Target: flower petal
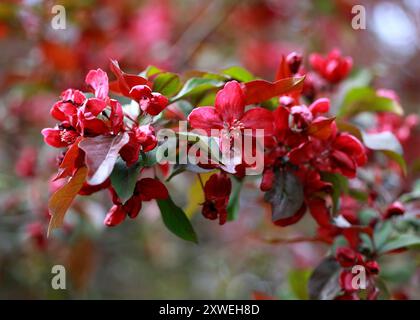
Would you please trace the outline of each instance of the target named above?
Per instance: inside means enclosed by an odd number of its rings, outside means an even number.
[[[209,135],[212,129],[223,129],[223,122],[220,116],[214,107],[199,107],[191,111],[188,117],[188,121],[191,127],[197,129],[202,129],[206,130]]]
[[[107,105],[106,102],[97,98],[91,98],[87,100],[84,110],[84,113],[90,113],[95,117],[105,109]]]
[[[245,99],[244,94],[241,87],[237,81],[230,81],[225,84],[224,88],[217,93],[215,102],[215,106],[216,110],[220,115],[223,120],[229,123],[236,119],[236,120],[240,119],[244,112],[245,104]]]
[[[309,107],[310,110],[314,116],[318,114],[326,113],[329,112],[330,108],[330,100],[327,98],[320,98],[313,102]]]
[[[257,107],[247,111],[240,120],[242,124],[243,124],[245,128],[256,129],[264,129],[264,136],[272,135],[273,131],[273,117],[272,112],[268,110],[263,108]]]
[[[62,140],[61,137],[61,130],[57,129],[48,128],[41,130],[41,132],[44,137],[44,142],[53,147],[60,148],[65,147],[69,144],[68,143]]]
[[[169,196],[168,191],[166,187],[163,183],[156,179],[150,178],[143,178],[137,182],[135,189],[135,193],[140,195],[141,200],[148,201],[154,199],[167,199]]]
[[[103,100],[107,98],[108,96],[109,87],[108,82],[108,77],[106,73],[102,70],[98,68],[97,70],[90,70],[85,79],[86,83],[93,88],[96,97]]]

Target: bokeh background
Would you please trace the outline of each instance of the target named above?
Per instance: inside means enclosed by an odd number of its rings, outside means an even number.
[[[306,54],[314,51],[324,53],[335,47],[354,58],[355,66],[369,69],[375,76],[375,86],[394,89],[398,93],[406,112],[418,113],[420,98],[420,0],[387,1],[319,0],[310,1],[270,0],[207,1],[203,0],[141,1],[127,0],[17,1],[3,0],[0,4],[0,298],[40,299],[45,298],[107,298],[190,299],[211,298],[250,299],[261,293],[283,299],[306,298],[305,282],[311,270],[322,258],[327,249],[324,245],[312,242],[298,241],[285,245],[269,239],[288,238],[303,239],[314,233],[315,226],[309,217],[296,226],[280,229],[271,225],[267,208],[262,205],[262,195],[253,188],[244,188],[241,198],[239,219],[223,226],[202,218],[188,203],[194,196],[185,192],[193,182],[192,176],[184,175],[172,179],[170,190],[177,203],[186,206],[199,236],[199,245],[187,243],[171,235],[162,224],[156,205],[151,203],[144,207],[140,216],[115,228],[105,228],[101,222],[110,204],[107,192],[78,200],[67,216],[66,227],[49,239],[45,237],[48,220],[47,201],[51,186],[49,180],[55,171],[57,151],[43,144],[40,129],[55,124],[49,115],[49,109],[63,90],[69,87],[84,88],[84,77],[88,70],[99,67],[108,71],[109,58],[118,59],[124,70],[138,73],[150,64],[175,72],[193,69],[217,70],[234,65],[242,65],[261,77],[273,79],[280,56],[294,50]],[[420,298],[420,277],[419,262],[405,254],[388,271],[397,281],[391,285],[401,297]],[[67,270],[67,290],[51,290],[52,265],[63,264]],[[353,4],[363,4],[366,9],[367,30],[352,30],[351,24]],[[51,26],[51,8],[58,3],[66,8],[66,30],[54,30]]]

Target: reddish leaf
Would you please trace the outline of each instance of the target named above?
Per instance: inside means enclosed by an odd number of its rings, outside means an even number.
[[[281,61],[278,68],[276,75],[276,81],[279,80],[287,78],[292,77],[292,74],[288,65],[286,61],[286,59],[284,55],[282,55]]]
[[[122,147],[128,143],[129,137],[127,133],[123,133],[116,136],[99,136],[85,139],[79,143],[79,147],[85,152],[85,161],[89,170],[87,183],[91,185],[97,185],[103,183],[110,175],[113,169],[119,153]]]
[[[59,228],[63,223],[64,218],[65,214],[76,196],[82,187],[87,175],[87,171],[88,171],[86,167],[81,167],[76,173],[69,181],[69,182],[55,192],[51,197],[49,201],[48,206],[50,211],[51,217],[48,229],[47,236],[49,236],[51,230],[55,228]]]
[[[274,97],[298,91],[302,90],[303,86],[304,77],[297,78],[289,78],[283,79],[273,82],[262,80],[255,80],[241,84],[245,95],[246,105],[260,103],[264,101],[268,100]]]
[[[265,193],[265,200],[271,204],[272,210],[272,220],[282,226],[293,223],[301,218],[305,212],[303,186],[297,177],[291,172],[286,171],[284,172],[276,172],[276,178],[273,188],[269,191]]]
[[[75,142],[67,151],[62,162],[61,161],[57,175],[54,179],[54,181],[63,178],[67,177],[72,175],[75,169],[77,169],[77,163],[80,159],[79,155],[81,152],[78,145],[79,143],[82,139],[82,137],[79,137]]]
[[[334,123],[335,117],[332,118],[327,118],[316,120],[313,122],[309,128],[309,134],[313,136],[322,140],[328,139],[331,136],[332,132],[332,127],[331,125],[333,121]]]
[[[117,83],[111,81],[110,88],[111,90],[117,93],[120,93],[125,96],[129,97],[129,92],[132,87],[136,85],[146,85],[152,88],[153,84],[146,79],[140,76],[126,73],[121,70],[117,61],[112,59],[110,66],[111,70],[117,78]]]

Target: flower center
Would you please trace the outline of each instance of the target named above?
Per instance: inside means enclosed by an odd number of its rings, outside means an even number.
[[[245,127],[239,120],[235,119],[230,123],[224,122],[223,137],[228,139],[232,139],[237,138],[241,136],[241,129],[242,131]]]
[[[60,132],[60,137],[62,141],[68,144],[70,144],[74,143],[78,136],[78,135],[75,131],[71,131],[65,129]]]

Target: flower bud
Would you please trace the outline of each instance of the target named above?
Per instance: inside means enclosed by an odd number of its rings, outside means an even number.
[[[376,261],[370,260],[372,261],[368,261],[364,264],[366,269],[369,274],[377,275],[380,271],[380,269],[379,265]]]
[[[260,189],[263,191],[268,191],[272,189],[274,183],[275,177],[274,171],[270,169],[266,170],[265,170],[263,174],[262,179],[260,186]]]
[[[291,52],[286,58],[286,63],[287,63],[292,74],[296,74],[298,71],[300,67],[302,60],[302,55],[299,54],[295,52]]]
[[[384,219],[388,219],[394,216],[399,216],[404,214],[405,212],[405,208],[403,204],[401,202],[397,201],[393,203],[392,203],[387,209],[384,215]]]
[[[291,108],[291,111],[289,117],[289,126],[291,130],[298,133],[303,131],[307,129],[312,122],[313,118],[313,116],[311,112],[306,106],[302,105],[300,106],[295,106]]]
[[[361,258],[359,254],[357,252],[350,248],[346,247],[341,247],[336,249],[336,259],[340,264],[343,267],[348,268],[346,267],[351,267],[358,263],[360,258]]]
[[[119,224],[125,219],[126,215],[126,213],[122,206],[123,205],[113,205],[107,214],[104,220],[104,224],[109,227],[118,225]]]

